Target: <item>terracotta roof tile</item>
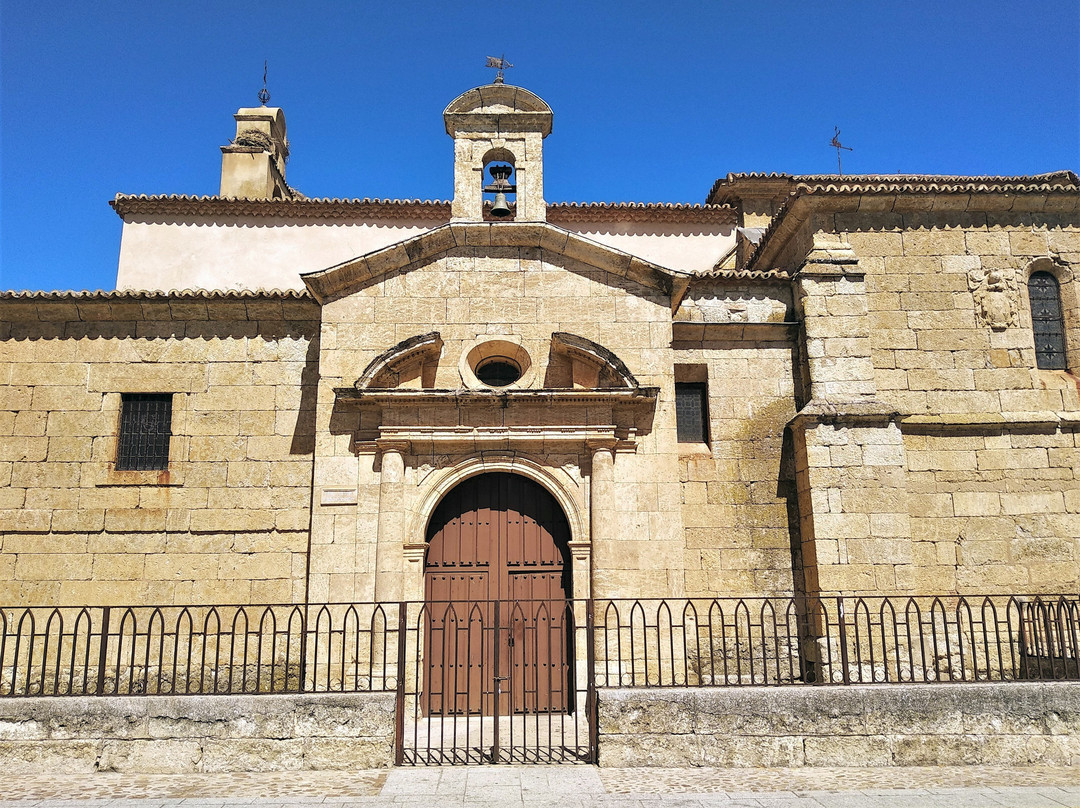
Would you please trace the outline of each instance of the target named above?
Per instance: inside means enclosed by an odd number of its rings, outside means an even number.
[[[1059,190],[1075,189],[1079,186],[1077,175],[1071,171],[1058,171],[1038,175],[1000,176],[987,175],[967,176],[909,174],[817,175],[795,175],[780,173],[730,173],[713,184],[707,199],[708,203],[723,203],[748,191],[790,193],[798,189],[806,193],[1037,193],[1052,189]]]
[[[422,218],[441,223],[449,221],[451,203],[447,200],[307,198],[255,200],[212,196],[166,195],[131,195],[119,194],[109,203],[121,218],[128,215],[245,216],[276,216],[300,218],[344,218],[348,217],[393,218]],[[620,220],[641,221],[656,219],[667,221],[708,222],[734,222],[735,210],[721,205],[704,205],[688,203],[609,202],[561,202],[548,204],[548,215],[554,220],[567,222]]]
[[[306,289],[298,290],[214,290],[186,289],[166,291],[138,290],[50,291],[0,291],[0,299],[5,301],[24,300],[45,302],[62,301],[88,302],[105,301],[142,301],[157,302],[193,300],[312,300],[311,296]]]

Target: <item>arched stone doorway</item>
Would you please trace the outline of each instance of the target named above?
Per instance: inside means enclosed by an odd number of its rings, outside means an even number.
[[[500,472],[475,475],[456,486],[437,505],[426,531],[428,546],[424,576],[426,609],[424,710],[428,715],[566,712],[572,709],[573,656],[572,641],[570,530],[567,518],[551,493],[537,483],[521,475]]]

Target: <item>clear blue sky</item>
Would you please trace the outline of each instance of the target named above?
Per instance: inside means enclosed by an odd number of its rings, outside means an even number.
[[[1076,0],[935,0],[819,2],[448,1],[302,2],[232,0],[228,3],[0,0],[0,289],[110,289],[114,284],[122,224],[106,203],[116,192],[214,194],[219,184],[220,147],[234,134],[233,111],[256,104],[264,59],[268,59],[271,104],[285,109],[292,148],[288,182],[309,196],[449,198],[452,194],[452,150],[440,113],[455,95],[492,79],[483,57],[504,53],[515,66],[507,80],[537,92],[555,111],[554,132],[544,145],[548,201],[702,201],[715,178],[731,171],[835,172],[836,156],[827,144],[836,125],[853,151],[844,155],[845,173],[1021,174],[1080,168],[1080,28]]]

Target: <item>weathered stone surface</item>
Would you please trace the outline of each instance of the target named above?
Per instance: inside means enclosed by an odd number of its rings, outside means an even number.
[[[394,694],[377,693],[346,695],[167,697],[20,698],[0,700],[0,759],[13,762],[16,772],[68,771],[181,772],[270,771],[319,769],[376,768],[391,765],[393,758]]]
[[[1070,765],[1080,760],[1079,686],[1069,682],[977,684],[759,687],[601,690],[599,694],[600,764],[607,766],[868,766],[962,764],[1011,765]],[[660,718],[667,708],[677,718],[678,733],[666,729],[677,722]]]

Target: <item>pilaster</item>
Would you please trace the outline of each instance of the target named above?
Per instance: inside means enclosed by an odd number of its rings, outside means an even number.
[[[821,592],[886,593],[910,590],[913,585],[913,562],[904,447],[895,409],[878,399],[870,353],[870,333],[865,276],[850,245],[820,233],[795,279],[797,299],[802,317],[811,399],[791,423],[795,447],[805,589],[810,595]]]
[[[380,456],[379,510],[376,563],[375,597],[378,602],[396,601],[405,598],[405,565],[404,546],[405,518],[404,485],[404,456],[409,447],[409,442],[380,439],[376,443]]]

